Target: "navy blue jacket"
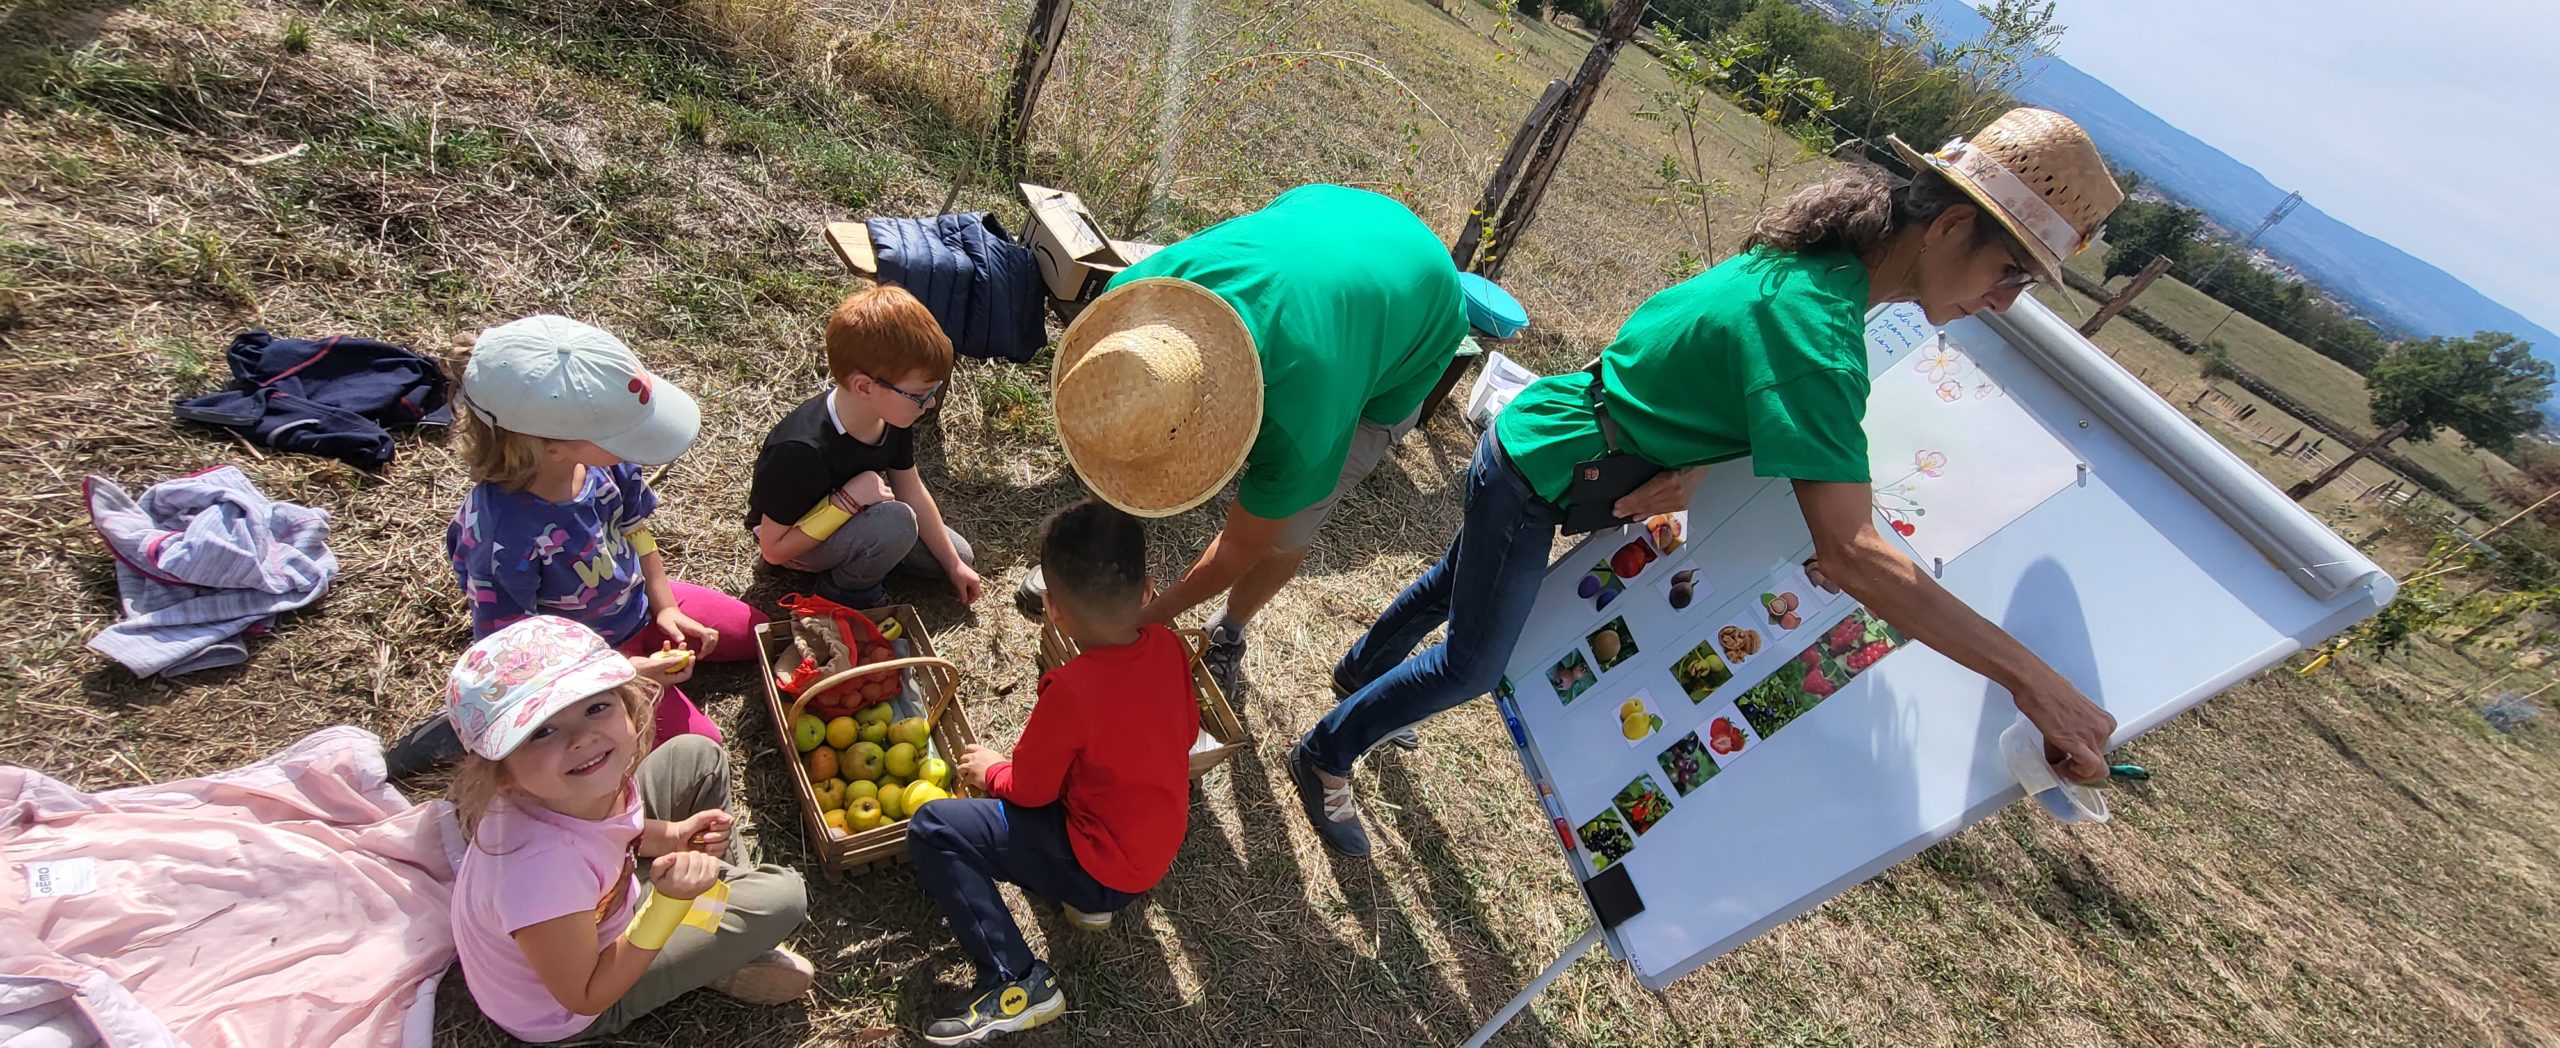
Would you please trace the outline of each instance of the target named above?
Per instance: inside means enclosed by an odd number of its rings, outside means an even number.
[[[925,305],[953,343],[955,353],[1026,363],[1047,340],[1039,312],[1045,289],[1030,249],[1011,241],[991,213],[943,214],[930,219],[872,218],[867,223],[877,259],[879,280],[905,288]]]
[[[225,427],[273,448],[328,456],[371,470],[392,460],[394,447],[385,426],[450,425],[449,380],[437,363],[408,349],[375,340],[346,336],[316,340],[277,338],[262,330],[237,334],[226,354],[234,380],[222,391],[176,402],[174,412],[180,419]]]

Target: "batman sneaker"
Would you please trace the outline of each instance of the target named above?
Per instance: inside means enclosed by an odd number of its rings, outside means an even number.
[[[960,1013],[934,1020],[923,1030],[923,1037],[930,1044],[948,1046],[981,1044],[1006,1034],[1036,1027],[1064,1014],[1065,1000],[1052,971],[1044,963],[1034,962],[1028,974],[1019,979],[979,990]]]

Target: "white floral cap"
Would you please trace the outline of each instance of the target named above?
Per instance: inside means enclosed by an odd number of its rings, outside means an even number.
[[[543,615],[522,619],[474,643],[455,664],[448,684],[448,716],[466,749],[488,760],[504,759],[551,716],[581,700],[614,688],[635,678],[630,662],[593,631],[565,618]]]

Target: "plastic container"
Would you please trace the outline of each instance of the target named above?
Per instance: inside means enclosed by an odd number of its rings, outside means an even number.
[[[2008,768],[2032,800],[2056,818],[2066,822],[2106,822],[2110,815],[2103,794],[2093,787],[2061,780],[2046,761],[2042,733],[2031,723],[2022,718],[2001,734],[2000,747]]]

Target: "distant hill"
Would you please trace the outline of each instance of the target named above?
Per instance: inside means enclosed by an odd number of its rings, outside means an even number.
[[[2434,266],[2319,211],[2316,200],[2308,200],[2259,242],[2262,247],[2396,334],[2460,336],[2483,330],[2507,331],[2535,344],[2540,356],[2560,362],[2560,337]],[[2062,111],[2083,125],[2108,157],[2142,174],[2157,189],[2201,210],[2216,223],[2245,235],[2287,194],[2249,166],[2173,126],[2067,62],[2049,58],[2019,92],[2022,101]],[[1948,36],[1978,37],[1986,24],[1963,0],[1932,0],[1931,16]]]

